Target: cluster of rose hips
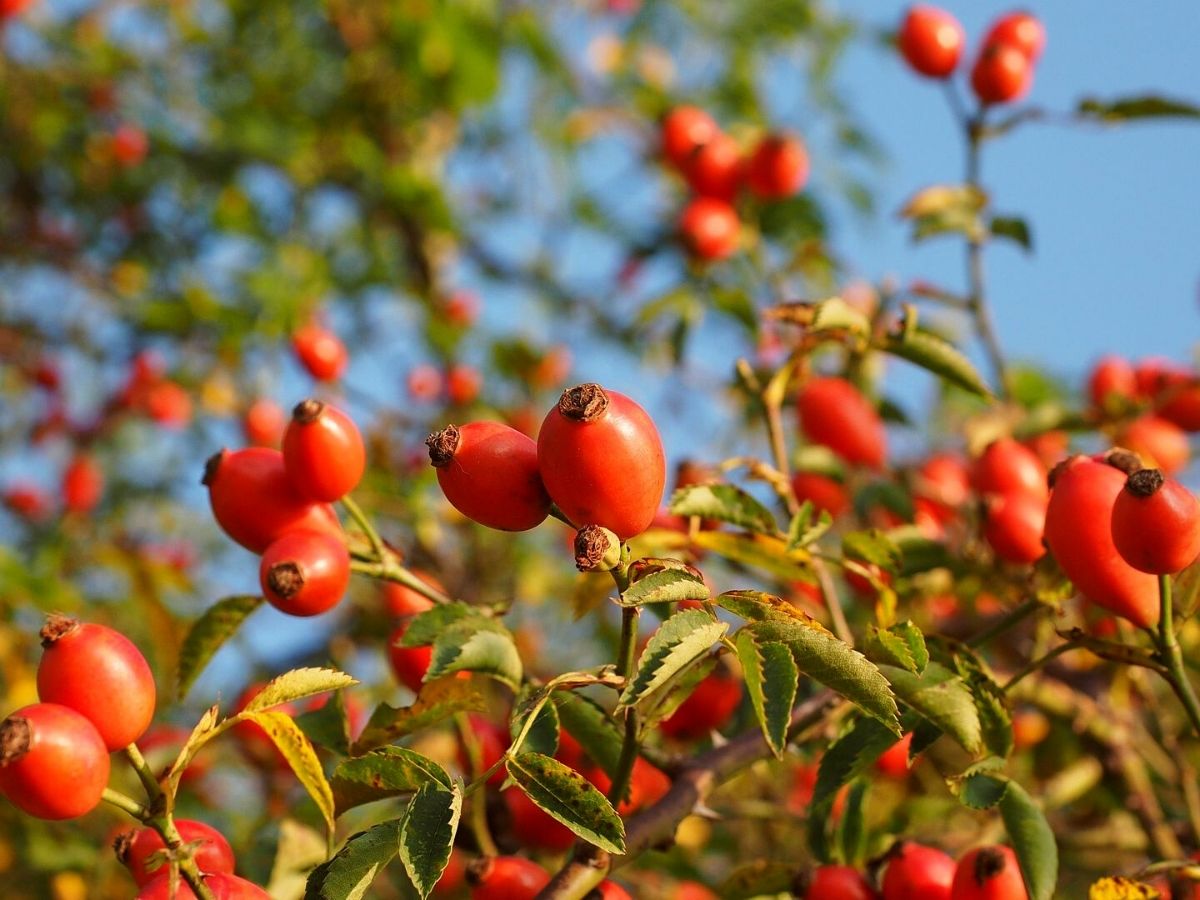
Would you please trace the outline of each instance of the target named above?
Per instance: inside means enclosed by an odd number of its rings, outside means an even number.
[[[726,133],[706,111],[692,105],[673,108],[663,119],[661,127],[661,146],[663,157],[684,179],[694,195],[681,214],[678,225],[680,236],[693,255],[702,260],[711,261],[726,258],[737,249],[741,225],[733,202],[745,188],[762,200],[782,200],[798,192],[808,180],[809,166],[807,152],[799,137],[787,134],[767,134],[747,154],[733,137]]]
[[[536,441],[518,430],[498,422],[481,421],[449,426],[426,439],[432,465],[436,468],[438,482],[448,501],[465,517],[488,527],[509,532],[533,529],[549,515],[553,503],[562,517],[576,526],[601,526],[623,542],[647,530],[658,510],[665,483],[665,458],[657,427],[643,408],[625,395],[588,382],[565,391],[543,420]]]
[[[260,580],[265,599],[283,612],[297,616],[313,616],[329,610],[343,598],[350,578],[350,558],[339,521],[331,503],[345,497],[358,483],[365,471],[366,455],[361,433],[347,414],[329,404],[310,399],[297,404],[283,436],[282,451],[262,446],[220,452],[207,461],[204,479],[215,519],[230,538],[261,557]]]
[[[1006,14],[994,22],[984,37],[970,72],[970,85],[981,104],[988,105],[1012,102],[1026,96],[1032,84],[1035,65],[1044,49],[1046,33],[1041,22],[1031,13],[1019,11]],[[965,36],[962,26],[952,14],[935,6],[915,5],[906,14],[898,35],[899,48],[908,65],[919,74],[936,79],[947,79],[957,70],[964,50]]]
[[[0,725],[0,791],[9,801],[29,815],[48,820],[74,819],[93,810],[104,797],[110,772],[110,753],[133,745],[146,733],[156,709],[156,688],[150,666],[136,646],[123,635],[109,627],[52,614],[40,632],[44,650],[36,675],[39,702],[13,712]],[[175,824],[183,844],[196,843],[192,858],[217,898],[266,898],[265,891],[233,875],[234,857],[225,837],[203,823],[181,819]],[[164,866],[166,845],[158,830],[147,826],[122,835],[117,842],[118,855],[141,889],[139,900],[167,898],[171,872]],[[176,897],[193,897],[186,885],[180,885]]]
[[[1160,358],[1148,358],[1135,364],[1119,356],[1107,356],[1097,362],[1088,378],[1088,393],[1093,406],[1092,412],[1099,424],[1114,425],[1113,442],[1136,452],[1165,473],[1174,474],[1186,465],[1191,455],[1187,433],[1200,431],[1200,376],[1194,370]]]

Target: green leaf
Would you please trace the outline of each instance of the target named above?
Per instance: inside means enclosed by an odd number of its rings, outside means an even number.
[[[1018,784],[1011,782],[999,802],[1000,812],[1018,861],[1031,900],[1052,900],[1056,890],[1058,874],[1058,852],[1054,833],[1041,810],[1027,792]]]
[[[990,230],[994,236],[1008,239],[1013,241],[1027,251],[1033,250],[1031,229],[1026,220],[1020,217],[993,216],[990,221]]]
[[[962,352],[945,340],[926,331],[914,330],[902,339],[888,335],[880,349],[906,360],[927,370],[951,383],[985,399],[991,399],[993,393],[973,365]]]
[[[785,539],[764,535],[726,532],[722,531],[701,531],[693,537],[693,544],[732,561],[772,575],[786,581],[811,580],[811,571],[807,565],[808,555],[800,549],[789,551]]]
[[[789,647],[781,643],[758,644],[752,631],[744,628],[737,633],[735,640],[738,656],[742,666],[746,690],[769,747],[777,758],[782,758],[786,748],[788,727],[791,720],[791,711],[797,692],[799,672]]]
[[[992,808],[1002,800],[1010,784],[1007,778],[997,776],[989,772],[977,772],[966,776],[962,780],[958,795],[961,803],[969,808],[979,810]]]
[[[728,484],[703,484],[680,488],[672,497],[669,505],[671,514],[683,516],[694,516],[729,523],[756,533],[773,534],[778,531],[778,525],[773,514],[756,499],[736,486]]]
[[[848,699],[869,715],[877,719],[899,736],[898,711],[889,682],[876,666],[859,653],[821,627],[797,620],[789,622],[777,621],[753,623],[744,627],[753,629],[760,643],[779,642],[787,644],[800,671]]]
[[[790,302],[777,305],[766,311],[766,318],[804,327],[809,333],[848,334],[862,337],[869,334],[871,326],[869,318],[839,297],[831,297],[818,302]]]
[[[412,750],[399,747],[387,747],[342,762],[334,769],[330,782],[338,817],[350,808],[377,800],[415,791],[427,784],[436,784],[448,789],[453,783],[447,772],[436,762]]]
[[[821,757],[812,800],[814,806],[831,803],[842,786],[865,772],[883,753],[897,743],[898,737],[877,720],[869,718],[856,718],[850,728],[835,740]]]
[[[418,790],[401,821],[399,837],[399,856],[412,883],[423,900],[429,896],[444,871],[449,860],[462,811],[463,796],[456,782],[449,791],[431,782]]]
[[[899,575],[909,576],[948,566],[954,561],[943,542],[929,538],[915,525],[903,525],[888,530],[885,536],[895,545],[900,555]]]
[[[1200,601],[1200,561],[1196,561],[1173,577],[1173,603],[1177,618],[1181,621],[1191,617],[1195,612]]]
[[[977,753],[982,748],[982,730],[974,699],[963,680],[940,664],[931,662],[919,676],[902,668],[885,665],[879,667],[901,700],[924,718],[952,737],[970,753]]]
[[[818,621],[780,597],[762,592],[746,590],[724,592],[713,599],[717,605],[748,621],[781,621],[785,622],[798,621],[815,628],[825,628]]]
[[[486,710],[486,702],[478,686],[467,680],[450,677],[424,683],[414,703],[408,707],[396,708],[382,703],[373,711],[368,723],[351,749],[357,755],[392,742],[407,735],[431,726],[459,712],[480,712]]]
[[[474,619],[457,622],[443,630],[433,643],[432,660],[425,677],[426,682],[447,674],[463,671],[475,672],[492,677],[508,685],[515,690],[520,687],[523,671],[522,662],[510,632],[499,622],[493,619]]]
[[[588,756],[612,778],[619,766],[623,737],[610,715],[594,701],[580,694],[564,691],[555,693],[553,698],[562,726],[586,749]]]
[[[418,647],[433,644],[439,635],[449,627],[466,621],[483,620],[488,618],[481,613],[479,609],[459,601],[437,605],[417,615],[410,621],[401,641],[402,647]]]
[[[332,751],[343,756],[348,755],[350,742],[348,717],[346,711],[343,692],[338,691],[333,693],[329,701],[317,709],[300,714],[295,717],[296,724],[311,742],[318,746]]]
[[[719,896],[725,900],[751,900],[755,898],[785,894],[791,897],[791,889],[799,873],[796,866],[780,862],[765,860],[758,860],[738,867],[726,877],[719,890]]]
[[[856,866],[862,863],[866,845],[865,796],[870,783],[865,779],[859,779],[853,782],[848,793],[840,822],[837,831],[839,844],[841,848],[841,858],[846,865]]]
[[[560,722],[557,708],[553,702],[546,701],[542,704],[521,748],[513,748],[536,752],[553,757],[558,748],[560,728]],[[526,684],[517,696],[510,721],[510,736],[515,741],[523,729],[530,714],[549,688]]]
[[[981,214],[988,204],[987,194],[974,185],[936,185],[921,190],[911,198],[900,211],[900,216],[913,222],[913,240],[919,241],[932,236],[947,233],[961,233],[973,239],[981,239],[982,233]]]
[[[312,870],[327,861],[329,853],[325,836],[318,831],[290,818],[283,818],[279,825],[279,834],[275,856],[266,889],[271,896],[299,897],[303,894],[308,877]]]
[[[832,526],[833,519],[827,510],[821,509],[818,515],[811,501],[806,500],[791,520],[788,531],[787,546],[788,550],[807,547],[824,535]]]
[[[325,777],[321,764],[312,745],[288,715],[284,713],[261,710],[254,712],[244,712],[240,715],[258,724],[268,735],[302,785],[315,802],[325,821],[330,832],[334,830],[335,804],[331,788]]]
[[[620,598],[621,605],[630,606],[686,600],[708,600],[710,591],[699,573],[675,569],[664,569],[647,575],[633,582]]]
[[[225,598],[208,608],[189,630],[180,651],[176,686],[178,698],[182,699],[215,653],[237,630],[245,619],[261,606],[264,601],[262,597],[250,595],[238,595]]]
[[[667,619],[651,637],[638,661],[637,670],[620,697],[619,706],[634,705],[664,686],[692,662],[704,655],[729,627],[726,623],[715,620],[706,612],[699,610],[684,610]]]
[[[1078,104],[1077,113],[1080,117],[1099,119],[1106,122],[1113,123],[1146,118],[1184,118],[1193,119],[1200,118],[1200,108],[1188,102],[1154,95],[1143,95],[1107,101],[1103,101],[1093,98],[1082,99]]]
[[[639,709],[639,734],[644,735],[656,728],[660,722],[672,715],[687,699],[704,679],[714,672],[719,661],[711,654],[702,658],[682,671],[680,675],[671,680],[667,688],[656,693],[650,701],[641,705]]]
[[[376,877],[399,852],[400,821],[389,821],[352,836],[332,859],[314,869],[308,880],[303,900],[362,900]]]
[[[898,546],[884,532],[876,529],[865,531],[858,531],[845,534],[842,541],[843,554],[847,559],[874,564],[890,572],[897,572],[902,561],[902,555]]]
[[[995,757],[1006,757],[1013,749],[1013,731],[1006,693],[992,676],[981,659],[967,647],[955,644],[952,661],[955,670],[966,684],[972,695],[980,721],[984,746]]]
[[[521,753],[507,760],[507,772],[520,788],[539,808],[567,827],[580,838],[607,852],[620,854],[625,852],[624,824],[605,796],[581,775],[557,760],[537,753]]]
[[[924,637],[919,628],[910,621],[894,625],[885,631],[873,626],[869,626],[867,639],[864,646],[864,652],[872,661],[899,667],[916,674],[920,674],[929,662],[929,652],[925,644]]]
[[[284,673],[271,680],[265,687],[248,702],[242,711],[248,713],[271,709],[284,703],[327,692],[339,690],[359,683],[356,679],[336,669],[315,667],[296,669]]]

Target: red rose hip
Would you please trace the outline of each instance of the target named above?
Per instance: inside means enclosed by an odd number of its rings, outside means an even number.
[[[1011,848],[997,845],[978,848],[963,855],[958,862],[950,894],[951,900],[1028,900],[1028,896],[1015,854]]]
[[[362,437],[357,427],[347,414],[332,406],[313,399],[307,399],[298,404],[284,434],[282,449],[285,469],[294,489],[302,496],[314,501],[331,502],[339,499],[355,488],[365,472],[366,456]]]
[[[472,888],[472,900],[533,900],[550,881],[550,875],[540,866],[528,859],[511,856],[479,857],[468,866],[467,879]]]
[[[719,199],[728,202],[733,200],[743,180],[744,169],[741,149],[734,139],[723,133],[718,133],[705,143],[696,147],[685,163],[684,174],[689,185],[697,195]]]
[[[661,135],[663,154],[676,168],[683,168],[697,148],[709,142],[720,132],[718,125],[708,113],[694,106],[681,106],[671,111],[662,122]]]
[[[151,722],[155,709],[156,689],[152,671],[138,648],[126,637],[113,629],[59,615],[51,615],[40,633],[44,650],[37,672],[38,695],[41,700],[71,708],[85,717],[94,725],[109,751],[120,749],[139,739]]]
[[[861,873],[851,867],[842,865],[825,865],[815,869],[809,877],[807,888],[803,894],[803,900],[877,900],[877,894]]]
[[[678,229],[684,244],[695,257],[704,261],[717,261],[727,258],[737,250],[740,236],[740,222],[736,212],[728,202],[710,197],[696,197],[685,207],[680,217]]]
[[[819,377],[811,380],[802,388],[797,402],[800,425],[806,436],[813,442],[827,447],[848,463],[879,469],[886,458],[886,435],[882,421],[874,408],[854,385],[845,379],[834,377]]]
[[[292,341],[293,348],[300,362],[313,378],[319,381],[335,381],[340,378],[346,367],[348,360],[347,348],[336,335],[321,325],[315,323],[311,323],[300,328],[293,334]]]
[[[279,610],[291,615],[304,617],[318,615],[334,607],[346,593],[350,578],[350,558],[348,550],[339,538],[324,533],[303,531],[288,533],[271,544],[263,554],[260,565],[260,583],[266,599]]]
[[[990,498],[986,505],[984,527],[984,536],[998,558],[1008,562],[1023,564],[1033,563],[1045,553],[1042,541],[1045,522],[1047,502],[1041,498],[1019,492]]]
[[[503,423],[479,421],[458,426],[450,425],[426,438],[430,459],[437,472],[438,482],[448,501],[461,513],[479,524],[505,531],[522,531],[534,528],[544,520],[550,509],[550,499],[543,484],[538,462],[538,445],[530,437]]]
[[[974,463],[971,470],[971,483],[978,494],[985,495],[994,494],[999,495],[1022,494],[1043,499],[1049,496],[1046,467],[1034,451],[1014,439],[1006,437],[992,442]]]
[[[82,816],[98,806],[107,785],[110,767],[108,752],[100,735],[93,724],[74,710],[54,703],[43,702],[22,708],[0,723],[0,791],[16,806],[28,814],[41,819],[60,820]]]
[[[556,406],[546,415],[537,442],[538,464],[547,493],[572,523],[604,526],[624,541],[643,532],[651,523],[661,501],[666,479],[664,450],[656,426],[644,409],[625,395],[588,382],[565,391]]]
[[[1005,15],[995,21],[983,40],[984,45],[1001,43],[1014,47],[1020,51],[1032,62],[1037,62],[1044,49],[1046,38],[1045,29],[1041,21],[1029,12],[1017,11]]]
[[[801,190],[807,181],[809,170],[808,155],[802,142],[793,135],[768,135],[757,145],[747,165],[746,181],[752,192],[762,199],[781,199],[789,197]]]
[[[1139,571],[1159,575],[1178,572],[1186,568],[1200,556],[1200,503],[1191,492],[1176,481],[1166,479],[1161,471],[1156,469],[1142,469],[1128,476],[1124,488],[1117,497],[1112,510],[1112,535],[1117,550],[1125,561]]]
[[[211,507],[218,524],[230,538],[252,552],[261,554],[273,542],[286,533],[294,531],[312,531],[340,535],[341,527],[331,506],[310,501],[295,490],[287,476],[283,455],[280,451],[257,447],[233,451],[223,450],[207,461],[203,482],[208,488]]]
[[[397,680],[415,693],[419,691],[432,661],[432,646],[428,645],[409,647],[402,646],[401,642],[409,624],[405,622],[396,628],[389,639],[389,661]]]
[[[1007,103],[1021,98],[1027,93],[1032,83],[1032,63],[1029,57],[1015,46],[1003,43],[995,43],[984,46],[972,69],[971,76],[971,85],[978,99],[985,105]]]
[[[194,852],[193,859],[201,873],[233,873],[235,866],[235,858],[229,843],[221,833],[205,823],[193,820],[176,819],[175,824],[183,843],[201,842]],[[150,856],[166,849],[166,844],[154,828],[144,827],[119,837],[115,845],[118,859],[128,868],[137,885],[143,886],[167,871],[166,864],[151,868]]]
[[[912,69],[922,75],[933,78],[946,78],[956,69],[962,54],[965,38],[962,26],[953,15],[936,7],[920,4],[910,8],[901,26],[898,38],[899,48],[904,58]]]
[[[947,854],[940,850],[905,840],[890,850],[882,882],[882,900],[949,900],[956,869],[955,861]]]

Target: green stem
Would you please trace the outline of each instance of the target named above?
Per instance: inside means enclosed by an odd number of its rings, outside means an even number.
[[[350,495],[346,495],[341,498],[341,503],[353,520],[364,533],[377,559],[381,561],[385,561],[385,549],[381,538],[367,516]]]
[[[485,784],[500,762],[483,772],[482,750],[468,717],[463,712],[455,715],[455,723],[467,754],[473,781],[471,787],[473,789]],[[499,851],[491,835],[487,820],[486,791],[481,795],[472,799],[469,823],[480,852],[487,856],[498,856]]]
[[[967,646],[977,649],[983,646],[993,639],[1014,627],[1036,611],[1041,605],[1037,600],[1031,599],[1023,602],[1011,610],[1001,618],[967,641]]]
[[[148,796],[153,803],[163,796],[163,792],[159,783],[136,744],[132,743],[123,749],[123,753],[137,774]]]
[[[613,775],[609,798],[615,808],[619,805],[627,792],[638,753],[638,733],[636,710],[631,706],[626,708],[624,738],[617,768]],[[639,616],[639,608],[623,606],[621,636],[617,662],[617,674],[627,685],[634,671]],[[628,572],[625,566],[612,570],[615,582],[622,593],[629,588]]]
[[[376,579],[394,582],[402,585],[438,604],[450,603],[452,599],[415,576],[409,570],[390,561],[380,562],[371,562],[351,560],[351,571],[366,575]]]
[[[142,822],[147,822],[154,817],[149,809],[132,798],[111,788],[105,788],[102,795],[103,801],[127,813]]]
[[[986,299],[986,284],[983,255],[985,237],[976,235],[968,236],[966,248],[967,275],[969,287],[967,306],[972,316],[978,338],[985,348],[995,377],[997,393],[1002,398],[1007,398],[1008,392],[1006,363],[992,321],[991,312]],[[966,164],[966,181],[970,187],[980,188],[980,151],[983,138],[983,113],[966,120],[965,129],[967,145]]]
[[[1082,649],[1081,645],[1071,642],[1066,642],[1054,648],[1043,655],[1032,660],[1024,667],[1008,679],[1001,689],[1007,692],[1026,677],[1042,668],[1059,656],[1076,649]]]
[[[1182,704],[1191,722],[1194,731],[1200,737],[1200,705],[1185,670],[1180,649],[1173,627],[1173,611],[1171,577],[1168,573],[1159,576],[1160,608],[1160,616],[1157,639],[1159,655],[1167,670],[1166,678]]]

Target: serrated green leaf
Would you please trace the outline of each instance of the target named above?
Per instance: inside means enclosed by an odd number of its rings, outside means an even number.
[[[995,757],[1006,757],[1013,749],[1013,731],[1006,693],[991,675],[982,660],[967,647],[955,644],[953,654],[953,667],[966,684],[973,697],[980,721],[984,746]]]
[[[922,672],[929,661],[929,654],[922,633],[910,620],[885,630],[870,625],[863,651],[872,661],[899,667],[916,674]]]
[[[325,821],[330,832],[334,830],[335,806],[332,791],[316,753],[310,742],[287,714],[268,710],[252,712],[244,711],[241,715],[259,725],[271,739],[299,781],[315,802]]]
[[[479,609],[459,601],[437,605],[415,616],[409,623],[399,645],[405,647],[417,647],[431,645],[442,632],[451,626],[465,621],[487,619]]]
[[[318,831],[292,819],[285,817],[279,824],[279,835],[276,852],[266,890],[273,897],[280,896],[294,898],[302,896],[309,875],[314,868],[322,864],[328,859],[329,851],[325,837]]]
[[[811,572],[807,564],[809,557],[805,551],[798,549],[789,551],[785,540],[761,534],[742,534],[719,531],[702,531],[694,536],[693,543],[724,558],[775,576],[786,581],[811,580]]]
[[[702,681],[714,672],[718,662],[716,658],[710,655],[700,659],[685,669],[669,683],[665,689],[657,692],[648,702],[641,705],[638,725],[640,734],[647,734],[682,705]]]
[[[973,365],[962,352],[945,340],[926,331],[914,330],[904,338],[886,337],[880,349],[906,360],[964,389],[985,399],[992,398],[992,392]]]
[[[441,877],[449,860],[462,811],[463,796],[457,782],[448,790],[430,782],[420,788],[409,805],[401,822],[399,836],[399,855],[410,880],[423,900],[428,897]]]
[[[330,782],[338,817],[348,809],[362,804],[415,791],[426,784],[432,783],[448,789],[453,783],[448,773],[436,762],[412,750],[399,747],[385,747],[356,758],[345,760],[334,769]]]
[[[687,666],[706,653],[728,628],[728,624],[715,620],[702,610],[684,610],[666,620],[651,637],[638,661],[637,670],[620,697],[619,706],[634,705],[663,687]]]
[[[1111,123],[1144,118],[1200,118],[1200,107],[1188,102],[1154,95],[1143,95],[1107,101],[1102,101],[1095,98],[1084,98],[1078,103],[1077,114],[1082,117],[1097,119]]]
[[[553,699],[562,725],[570,735],[578,741],[588,754],[611,778],[618,769],[623,740],[623,736],[609,714],[593,700],[580,694],[564,691],[555,693]]]
[[[1017,783],[1011,782],[999,802],[999,808],[1012,847],[1016,854],[1029,895],[1031,900],[1052,900],[1056,890],[1058,874],[1058,855],[1055,835],[1041,810],[1027,792]]]
[[[857,866],[862,863],[866,843],[865,798],[869,783],[866,779],[859,779],[852,782],[848,792],[837,831],[838,842],[841,849],[841,858],[846,865]]]
[[[376,877],[399,852],[400,821],[389,821],[352,836],[332,859],[314,869],[308,879],[303,900],[362,900]]]
[[[311,667],[292,670],[282,674],[273,679],[243,707],[243,712],[255,712],[272,708],[288,702],[319,694],[342,689],[359,683],[356,679],[336,669]]]
[[[897,743],[897,736],[876,719],[860,717],[854,720],[850,728],[837,738],[822,755],[814,788],[812,802],[814,806],[830,804],[842,786],[862,774],[886,751]]]
[[[799,621],[810,627],[825,629],[818,621],[780,597],[757,591],[741,590],[722,593],[713,599],[715,604],[750,622],[765,621]]]
[[[948,566],[953,563],[953,558],[942,541],[935,540],[922,533],[918,525],[903,525],[888,530],[885,534],[898,550],[900,555],[899,575],[909,576]]]
[[[1031,231],[1027,221],[1021,217],[1009,216],[992,216],[989,223],[991,232],[994,236],[1003,238],[1013,241],[1027,251],[1033,250]]]
[[[876,529],[851,532],[844,535],[842,541],[843,556],[851,560],[873,564],[893,573],[898,570],[902,562],[902,553],[894,541],[883,531]]]
[[[557,708],[553,702],[544,702],[538,710],[536,718],[521,747],[516,749],[537,752],[547,756],[554,756],[558,749],[560,728],[560,722]],[[549,689],[528,684],[522,688],[515,701],[510,721],[510,736],[514,741],[524,729],[527,720],[539,701]]]
[[[807,547],[824,535],[832,526],[833,519],[828,510],[821,509],[818,514],[811,501],[806,500],[791,520],[788,531],[787,546],[788,550]]]
[[[968,775],[962,780],[958,795],[961,803],[969,808],[979,810],[991,808],[997,805],[1006,793],[1010,783],[1008,779],[989,772],[981,772]]]
[[[775,621],[752,623],[744,627],[753,629],[760,643],[781,642],[788,646],[800,671],[846,698],[869,715],[874,717],[899,736],[898,711],[889,682],[876,666],[859,653],[824,629],[797,620],[792,622]]]
[[[927,720],[952,737],[970,753],[977,753],[982,748],[982,732],[978,713],[971,693],[962,679],[940,664],[931,662],[920,675],[897,667],[882,665],[878,667],[893,687],[897,697]]]
[[[760,534],[775,534],[778,530],[778,525],[773,514],[756,499],[736,486],[728,484],[703,484],[681,488],[674,493],[669,504],[670,512],[675,515],[693,516],[725,522]]]
[[[719,896],[725,900],[746,900],[785,893],[789,894],[799,872],[796,866],[768,860],[758,860],[740,866],[728,875],[720,887]]]
[[[620,597],[620,604],[626,606],[637,606],[653,603],[676,602],[683,600],[707,600],[710,592],[701,575],[686,571],[674,569],[665,569],[644,576],[634,582]]]
[[[787,733],[798,686],[799,671],[789,648],[781,643],[758,644],[751,629],[741,629],[734,639],[742,669],[746,690],[768,745],[777,758],[782,758],[787,742]]]
[[[178,697],[182,699],[215,653],[237,630],[244,621],[264,603],[263,597],[250,595],[238,595],[225,598],[208,608],[192,626],[187,635],[180,650],[176,685]]]
[[[557,760],[537,753],[522,753],[507,760],[506,767],[509,775],[526,795],[542,810],[567,827],[580,838],[610,853],[624,853],[625,845],[624,824],[605,796],[581,775]]]
[[[441,676],[461,671],[475,672],[489,676],[507,684],[515,690],[521,685],[523,666],[511,634],[501,623],[493,619],[470,619],[457,622],[441,632],[433,643],[432,659],[424,680],[430,681]]]
[[[397,708],[381,703],[372,713],[367,725],[352,747],[352,752],[357,755],[390,743],[402,737],[433,725],[459,712],[480,712],[486,710],[486,703],[480,688],[469,680],[448,677],[425,683],[414,703],[407,707]]]

